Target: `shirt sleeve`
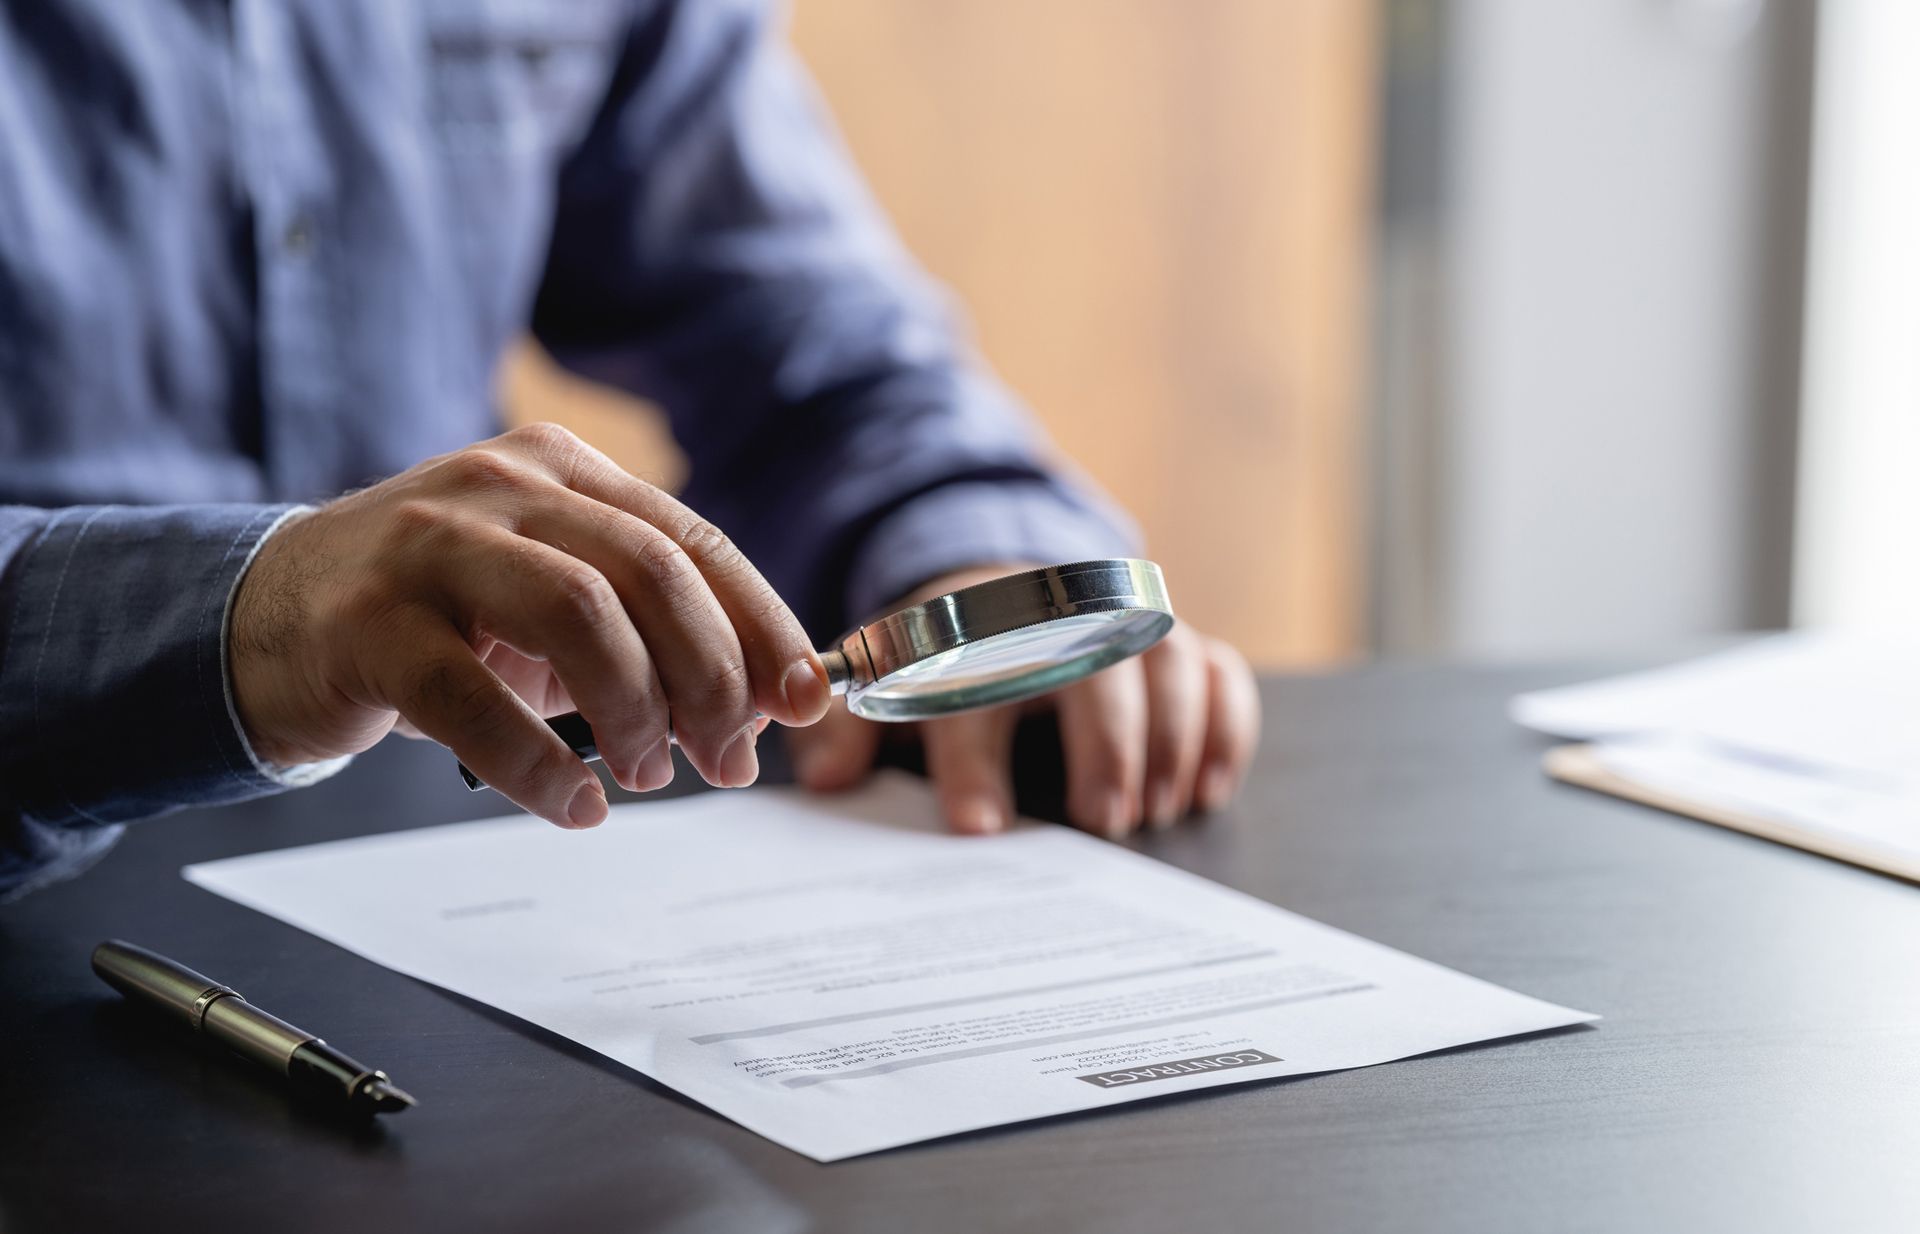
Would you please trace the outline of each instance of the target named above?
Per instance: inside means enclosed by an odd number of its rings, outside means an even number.
[[[1056,562],[1133,552],[1138,534],[1108,501],[1057,462],[1028,416],[976,361],[942,295],[912,263],[867,195],[798,65],[777,36],[768,3],[696,0],[653,6],[629,35],[605,106],[561,172],[551,248],[534,314],[534,332],[563,365],[658,402],[690,461],[685,500],[728,533],[770,579],[818,639],[948,569],[996,561]]]
[[[246,506],[0,508],[0,901],[78,872],[106,852],[126,822],[186,806],[236,801],[317,779],[345,761],[293,769],[267,768],[249,750],[232,705],[226,666],[226,624],[234,590],[258,547],[296,507]]]

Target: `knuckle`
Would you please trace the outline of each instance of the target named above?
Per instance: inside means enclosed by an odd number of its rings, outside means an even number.
[[[398,502],[389,513],[381,536],[374,546],[373,563],[377,576],[404,586],[403,580],[419,578],[425,562],[446,557],[471,536],[475,524],[454,505],[444,500],[417,496]]]
[[[742,700],[743,707],[750,684],[750,671],[743,658],[737,655],[721,658],[707,678],[715,698],[736,698]]]
[[[677,508],[679,503],[666,488],[643,475],[632,472],[615,460],[603,454],[599,456],[608,462],[624,482],[642,491],[619,503],[639,516],[640,509],[657,514]]]
[[[404,545],[414,545],[430,541],[446,532],[453,520],[450,513],[442,504],[429,499],[411,498],[396,504],[389,517],[389,524],[394,538]]]
[[[744,556],[727,535],[711,522],[694,515],[677,529],[673,538],[690,557],[710,567],[729,568],[744,560]]]
[[[592,447],[567,428],[550,422],[540,422],[523,426],[510,431],[504,438],[520,453],[537,461],[550,475],[569,486],[590,457],[599,457]]]
[[[551,581],[550,605],[553,619],[564,627],[585,630],[600,630],[624,613],[618,595],[605,577],[589,567],[581,566],[560,571]]]
[[[504,436],[525,448],[542,455],[550,455],[575,451],[583,446],[581,439],[570,430],[556,423],[543,421],[516,427]]]
[[[691,584],[697,572],[691,560],[677,542],[665,536],[648,535],[641,540],[634,550],[636,559],[658,592],[669,595],[678,592]]]
[[[702,666],[702,671],[694,681],[700,701],[712,705],[721,705],[736,701],[744,703],[750,678],[749,670],[742,656],[736,653],[713,654]]]
[[[521,464],[505,454],[485,447],[475,447],[451,456],[445,465],[445,470],[458,490],[473,492],[494,492],[519,489],[527,483],[528,478]]]

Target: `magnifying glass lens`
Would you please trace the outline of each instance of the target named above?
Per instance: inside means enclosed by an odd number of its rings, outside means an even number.
[[[916,720],[1022,700],[1057,689],[1140,652],[1160,639],[1174,622],[1171,614],[1153,609],[1125,609],[1072,614],[966,643],[906,665],[870,684],[849,689],[848,704],[855,714],[871,720],[899,721]]]

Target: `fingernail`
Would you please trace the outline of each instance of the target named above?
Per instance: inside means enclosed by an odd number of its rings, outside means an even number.
[[[957,803],[953,810],[952,821],[956,830],[964,833],[980,835],[997,833],[1005,829],[1006,823],[1005,812],[997,803],[985,798],[970,798]]]
[[[1206,770],[1202,775],[1197,795],[1199,804],[1203,810],[1212,811],[1223,809],[1230,801],[1233,794],[1233,777],[1226,767],[1216,766]]]
[[[756,736],[752,725],[748,725],[739,732],[724,752],[719,767],[721,787],[744,787],[752,784],[757,778],[759,767],[755,746]]]
[[[823,675],[809,661],[800,661],[790,667],[783,681],[783,688],[790,711],[801,724],[811,724],[824,715],[832,700],[830,688]]]
[[[1102,830],[1109,839],[1121,839],[1127,835],[1134,820],[1134,811],[1128,796],[1124,791],[1115,789],[1108,793],[1102,812]]]
[[[669,740],[662,738],[642,756],[635,773],[637,791],[652,791],[662,788],[671,783],[674,777],[674,771]]]
[[[1154,829],[1161,830],[1172,826],[1178,819],[1179,805],[1173,784],[1168,781],[1161,781],[1152,786],[1148,794],[1148,821]]]
[[[608,813],[608,805],[603,791],[597,779],[581,786],[571,800],[567,811],[569,822],[577,828],[589,828],[597,825],[604,820]]]

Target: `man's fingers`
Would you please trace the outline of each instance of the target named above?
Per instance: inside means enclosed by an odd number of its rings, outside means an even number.
[[[754,566],[721,531],[666,492],[631,475],[571,435],[552,426],[530,426],[507,436],[536,454],[564,486],[657,528],[697,569],[728,618],[746,662],[753,703],[759,711],[789,726],[817,722],[832,702],[824,669],[797,618]]]
[[[1068,782],[1067,814],[1078,827],[1115,838],[1125,835],[1141,819],[1145,753],[1147,692],[1142,667],[1130,659],[1059,692],[1057,704]]]
[[[1209,639],[1204,641],[1208,670],[1208,720],[1195,802],[1201,810],[1221,810],[1232,800],[1251,762],[1260,734],[1260,707],[1256,684],[1250,668],[1239,652],[1223,641]]]
[[[999,707],[923,722],[921,729],[928,770],[950,828],[968,834],[987,834],[1004,830],[1012,818],[1011,752],[1018,712],[1011,707]]]
[[[449,747],[477,776],[528,811],[566,828],[592,827],[605,819],[608,806],[598,778],[505,683],[484,666],[458,631],[440,616],[423,609],[380,648],[368,672],[375,695],[427,736]]]
[[[1170,825],[1191,809],[1207,730],[1209,674],[1202,640],[1188,630],[1178,629],[1141,656],[1147,689],[1147,723],[1144,813],[1147,822],[1156,828]]]
[[[804,787],[815,791],[832,792],[851,788],[862,780],[872,768],[882,738],[881,725],[853,716],[841,699],[836,703],[816,725],[791,730],[785,738],[793,759],[795,776]]]
[[[631,790],[655,790],[671,778],[669,698],[655,672],[653,661],[615,586],[589,563],[549,545],[486,525],[441,559],[440,587],[462,625],[526,656],[543,659],[592,728],[601,754],[616,781]]]
[[[643,747],[625,751],[633,760],[649,759],[649,771],[658,772],[665,754],[665,711],[671,710],[673,733],[689,759],[711,785],[737,787],[752,783],[759,773],[754,730],[755,691],[738,633],[702,571],[681,547],[655,525],[579,493],[555,488],[548,498],[526,510],[517,522],[521,533],[587,565],[608,581],[625,621],[637,631],[641,659],[657,677],[665,697],[660,730],[646,733]],[[583,706],[582,712],[600,735],[599,722]],[[571,679],[563,670],[560,675],[579,700]]]

